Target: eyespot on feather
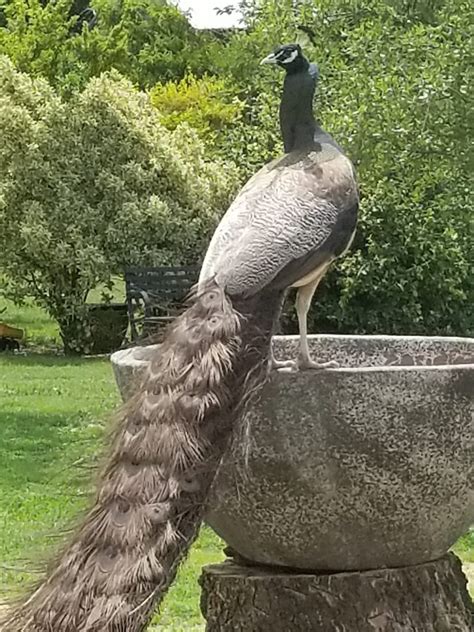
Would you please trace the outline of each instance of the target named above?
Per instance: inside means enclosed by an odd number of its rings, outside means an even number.
[[[131,505],[129,501],[124,498],[121,498],[116,501],[116,510],[121,513],[126,514],[131,510]]]
[[[222,294],[215,289],[206,292],[202,294],[199,301],[204,308],[208,309],[214,307],[218,305],[222,302]]]
[[[201,486],[199,481],[195,473],[190,473],[181,477],[179,481],[180,486],[182,491],[188,493],[193,493],[198,492]]]
[[[184,393],[179,399],[177,403],[179,408],[179,410],[184,417],[189,420],[195,418],[199,405],[200,399],[196,394],[192,393]]]
[[[129,517],[131,509],[131,504],[125,499],[121,498],[116,501],[113,510],[113,523],[118,527],[123,527],[127,525],[129,521]]]
[[[211,333],[216,331],[222,325],[223,321],[223,314],[221,313],[216,313],[211,316],[211,317],[207,319],[205,326],[206,326],[207,331],[211,332]]]
[[[115,565],[118,558],[118,551],[109,546],[108,548],[104,550],[99,552],[97,556],[97,569],[103,573],[110,573],[113,569]]]
[[[186,340],[188,344],[199,344],[202,338],[202,324],[200,321],[199,324],[192,325],[188,331],[186,336],[187,340]],[[196,322],[196,319],[193,321]]]
[[[143,465],[137,462],[129,461],[125,463],[125,469],[127,473],[130,477],[134,477],[135,476],[139,473],[143,466]]]
[[[142,425],[137,419],[133,418],[129,421],[129,422],[126,427],[126,431],[131,435],[134,436],[139,433],[143,426]]]
[[[151,521],[156,524],[161,524],[166,522],[169,518],[171,506],[169,502],[163,502],[150,505],[147,512],[149,516]]]
[[[74,577],[69,574],[68,573],[61,581],[61,589],[64,594],[71,593],[74,589],[76,585],[76,577]]]
[[[145,395],[143,398],[140,409],[140,413],[143,419],[147,421],[151,421],[158,408],[161,406],[166,405],[166,400],[170,398],[167,394],[162,391],[158,393],[155,393],[151,391],[146,391]]]

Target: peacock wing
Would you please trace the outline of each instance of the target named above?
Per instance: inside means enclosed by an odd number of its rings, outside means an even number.
[[[349,243],[355,228],[358,199],[358,193],[352,165],[348,159],[332,146],[319,151],[287,155],[266,167],[249,182],[230,208],[218,229],[206,257],[205,275],[216,274],[219,284],[223,284],[230,294],[251,295],[265,288],[284,288],[292,285],[323,263],[340,255]]]

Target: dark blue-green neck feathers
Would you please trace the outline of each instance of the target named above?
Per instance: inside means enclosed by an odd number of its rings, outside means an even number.
[[[314,146],[314,138],[318,127],[313,114],[313,101],[315,90],[319,75],[317,66],[310,63],[302,56],[298,61],[299,63],[287,71],[284,82],[282,98],[280,106],[280,122],[285,152],[308,149]]]

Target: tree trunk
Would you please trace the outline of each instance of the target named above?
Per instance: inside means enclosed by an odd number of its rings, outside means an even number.
[[[314,574],[284,572],[279,569],[240,566],[230,561],[204,568],[200,581],[202,589],[201,608],[207,622],[206,632],[473,632],[473,606],[466,587],[466,580],[457,557],[451,553],[439,560],[420,565],[394,569],[328,574]]]
[[[65,355],[70,356],[85,355],[89,350],[91,345],[90,324],[88,318],[87,307],[82,310],[76,310],[76,313],[65,314],[57,318],[60,330],[60,334],[63,344]]]

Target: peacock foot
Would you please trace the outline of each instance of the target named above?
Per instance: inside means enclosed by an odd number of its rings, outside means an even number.
[[[270,368],[283,372],[293,372],[307,370],[322,370],[338,368],[341,365],[336,361],[330,361],[322,363],[319,363],[309,358],[300,355],[297,360],[289,360],[281,361],[272,359]]]
[[[320,363],[313,360],[309,357],[299,356],[297,362],[297,366],[298,370],[319,370],[334,369],[340,366],[337,361],[331,361]]]
[[[297,370],[297,362],[294,360],[286,360],[282,361],[272,358],[270,362],[270,370]]]

